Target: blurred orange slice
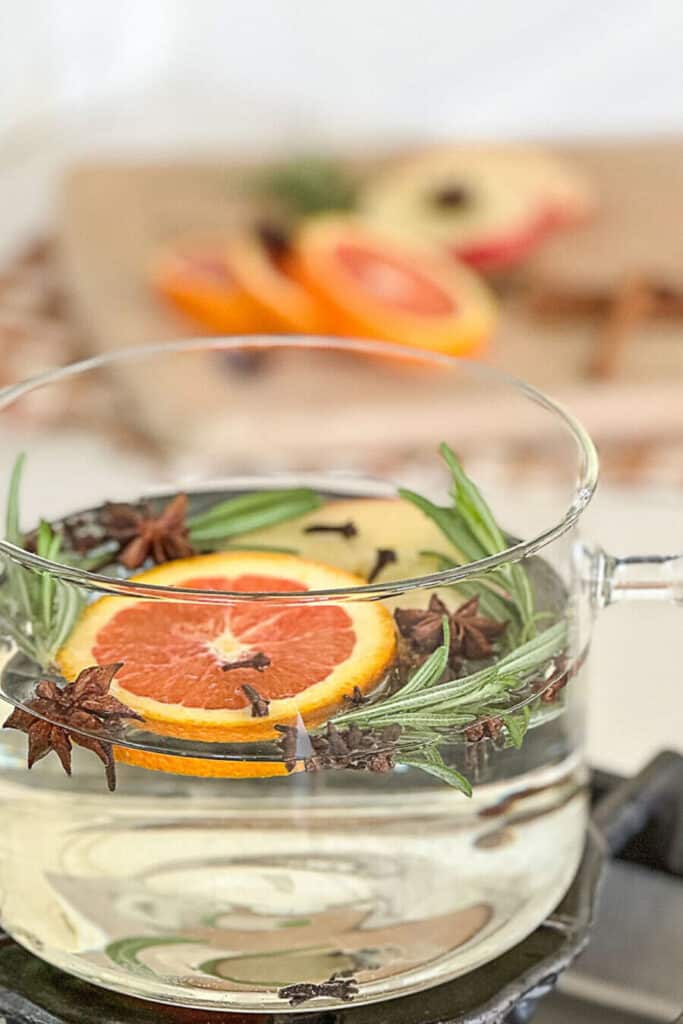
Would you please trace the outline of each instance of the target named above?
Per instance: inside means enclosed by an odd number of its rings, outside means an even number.
[[[479,351],[490,335],[496,322],[495,304],[487,288],[472,272],[433,249],[415,246],[366,228],[359,222],[338,216],[315,219],[304,225],[297,240],[293,263],[294,273],[328,310],[328,317],[337,333],[350,336],[376,338],[457,355],[472,355]]]
[[[295,332],[312,334],[325,332],[327,325],[323,310],[312,294],[288,273],[288,249],[286,241],[274,229],[260,231],[244,232],[233,237],[227,244],[226,252],[234,279],[259,312],[263,325],[263,329],[281,333]]]
[[[151,276],[154,287],[174,308],[210,330],[223,334],[249,332],[262,329],[258,309],[233,275],[226,253],[225,242],[215,240],[181,244],[160,254],[151,269]]]

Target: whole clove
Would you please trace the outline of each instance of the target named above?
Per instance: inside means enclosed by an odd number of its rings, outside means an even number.
[[[291,1006],[297,1006],[314,999],[323,997],[339,999],[343,1001],[350,1001],[358,992],[358,981],[353,977],[349,977],[335,973],[327,981],[320,983],[297,983],[282,987],[278,991],[278,997],[289,1002]]]
[[[455,183],[445,185],[436,190],[431,196],[431,200],[434,206],[448,210],[463,209],[472,205],[473,197],[471,193],[464,185]]]
[[[265,671],[271,664],[271,660],[264,652],[257,652],[252,655],[245,656],[245,657],[233,662],[228,662],[221,665],[221,670],[225,672],[237,669],[254,669],[259,672]]]
[[[342,699],[343,706],[345,710],[357,708],[365,704],[369,701],[369,698],[364,695],[359,686],[355,685],[351,694],[345,694]]]
[[[397,555],[395,549],[387,549],[381,548],[377,550],[375,563],[368,576],[368,583],[373,583],[387,565],[397,562]]]
[[[345,523],[336,525],[323,523],[317,524],[312,524],[304,528],[303,532],[307,534],[320,533],[326,532],[339,534],[347,539],[352,539],[358,535],[358,529],[352,521],[348,521]]]
[[[288,772],[294,771],[297,761],[297,739],[298,731],[296,726],[292,726],[281,724],[277,724],[273,727],[280,735],[280,739],[276,742],[282,753],[284,763]]]
[[[327,769],[348,769],[384,773],[392,770],[395,763],[397,741],[401,734],[401,727],[397,725],[387,726],[380,730],[368,728],[362,729],[355,723],[345,729],[340,729],[329,721],[324,733],[310,735],[310,742],[314,753],[303,761],[306,772],[314,772]]]
[[[499,738],[504,726],[503,718],[495,716],[480,720],[465,728],[464,733],[466,740],[470,743],[475,743],[485,739],[490,739],[495,742]]]
[[[269,713],[270,701],[262,696],[257,689],[249,684],[243,684],[242,689],[244,693],[251,705],[251,713],[252,717],[267,717]]]

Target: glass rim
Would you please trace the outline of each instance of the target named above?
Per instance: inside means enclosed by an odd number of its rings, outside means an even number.
[[[576,522],[593,496],[598,481],[599,461],[593,440],[580,422],[560,404],[526,382],[503,371],[473,360],[406,345],[373,340],[338,338],[333,336],[265,335],[240,335],[225,337],[205,337],[126,348],[81,360],[34,376],[24,381],[0,389],[0,412],[22,397],[40,388],[111,364],[182,352],[252,348],[330,349],[404,359],[411,358],[447,369],[458,366],[468,373],[512,388],[548,411],[561,421],[576,443],[580,458],[578,476],[573,499],[562,517],[527,541],[517,541],[494,555],[425,575],[381,583],[366,583],[358,586],[300,592],[249,592],[219,591],[157,585],[110,577],[44,558],[1,539],[0,553],[24,567],[49,574],[55,578],[87,589],[129,597],[220,604],[254,601],[285,601],[292,604],[361,599],[375,600],[399,596],[408,591],[454,585],[460,580],[533,555],[569,530]]]

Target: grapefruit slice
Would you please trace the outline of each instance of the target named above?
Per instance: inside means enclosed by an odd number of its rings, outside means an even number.
[[[326,217],[308,221],[299,233],[292,261],[292,271],[328,311],[327,318],[337,334],[375,338],[453,354],[470,355],[479,350],[491,333],[496,319],[495,304],[484,284],[464,266],[459,266],[435,250],[400,241],[364,227],[361,222],[341,217]]]
[[[390,612],[378,603],[318,604],[249,600],[223,605],[104,597],[87,608],[57,658],[65,678],[75,678],[82,667],[110,663],[112,651],[123,664],[110,692],[143,716],[154,731],[190,739],[243,742],[277,737],[274,725],[302,719],[308,725],[318,724],[336,711],[356,685],[365,693],[376,685],[393,660],[397,640]],[[323,564],[288,555],[242,552],[201,556],[170,562],[138,575],[133,580],[161,586],[254,593],[304,594],[308,590],[351,588],[363,583],[364,579]],[[284,765],[202,760],[154,754],[129,749],[116,752],[127,763],[190,774],[243,776],[286,773]],[[270,703],[266,717],[253,717],[244,684],[254,687]],[[267,668],[221,668],[259,652],[269,660]]]
[[[257,307],[235,278],[226,255],[225,242],[214,239],[183,243],[160,254],[151,268],[151,276],[154,287],[172,306],[210,330],[225,333],[252,332],[263,328]]]
[[[271,232],[259,233],[255,231],[237,235],[227,243],[226,252],[235,281],[257,308],[262,319],[264,328],[277,332],[324,333],[327,328],[324,312],[313,296],[287,272],[288,255],[286,246],[276,245],[278,236]]]

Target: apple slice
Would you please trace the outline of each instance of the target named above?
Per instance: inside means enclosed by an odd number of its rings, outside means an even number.
[[[416,246],[378,232],[351,218],[329,216],[305,222],[297,237],[292,259],[292,272],[327,311],[326,318],[337,333],[354,337],[371,337],[453,354],[470,355],[478,351],[492,332],[496,319],[495,303],[484,284],[468,269],[453,262],[432,246]]]
[[[525,190],[538,196],[543,210],[542,216],[547,229],[559,229],[572,226],[587,220],[596,212],[598,204],[596,191],[587,178],[572,165],[548,152],[530,147],[508,149],[499,158],[505,168],[505,172],[520,191]]]
[[[594,209],[595,201],[592,190],[579,174],[540,150],[518,147],[474,147],[458,146],[427,151],[394,166],[369,181],[361,197],[361,213],[371,225],[445,247],[458,258],[482,270],[496,270],[518,264],[537,247],[550,230],[584,219]]]
[[[420,552],[435,551],[454,556],[447,540],[435,524],[411,503],[398,498],[350,498],[330,501],[321,508],[301,518],[239,536],[239,545],[248,548],[249,543],[294,549],[304,558],[325,563],[366,578],[375,566],[378,548],[389,549],[395,553],[397,560],[385,566],[376,582],[388,582],[419,577],[433,573],[440,568],[436,558]],[[417,589],[394,599],[390,604],[402,607],[425,606],[429,596]],[[307,532],[308,526],[342,526],[351,523],[356,533],[349,537],[337,532]],[[438,590],[448,605],[455,605],[460,600],[453,587]]]

